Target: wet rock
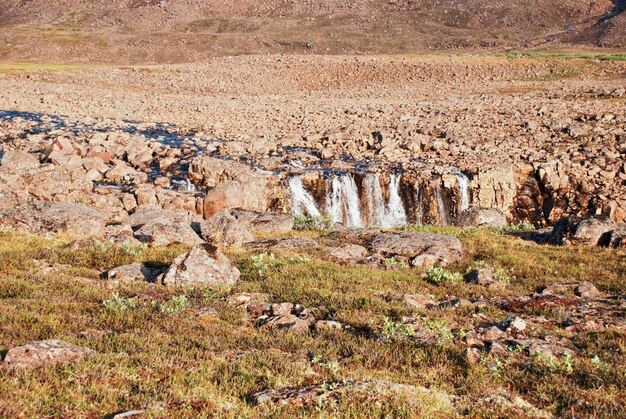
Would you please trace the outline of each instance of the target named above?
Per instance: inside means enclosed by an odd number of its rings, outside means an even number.
[[[217,246],[233,246],[240,247],[247,243],[253,242],[255,239],[251,232],[231,214],[230,210],[226,209],[216,214],[200,224],[202,238],[207,242]]]
[[[180,244],[195,245],[203,243],[203,241],[190,226],[188,222],[183,222],[165,223],[157,221],[150,221],[143,225],[140,229],[135,232],[135,237],[140,241],[148,244],[152,246],[167,246],[173,244]]]
[[[240,278],[240,272],[236,267],[232,266],[229,260],[215,247],[208,244],[198,246],[194,247],[191,251],[176,258],[173,263],[165,274],[163,280],[163,284],[167,286],[180,286],[195,285],[208,286],[217,288],[224,287],[229,287],[235,284]]]
[[[465,228],[470,227],[495,226],[507,226],[507,220],[505,214],[497,208],[472,208],[465,211],[459,215],[456,224],[461,227]]]
[[[21,205],[14,208],[4,210],[0,212],[0,223],[5,226],[17,229],[17,230],[43,234],[48,233],[66,234],[77,238],[98,237],[103,235],[106,221],[101,212],[85,205],[66,202],[57,202],[35,201],[36,202]]]
[[[61,340],[46,340],[28,344],[10,349],[7,353],[3,361],[4,365],[19,368],[27,368],[45,366],[78,360],[86,358],[95,354],[93,350],[86,348],[77,346]]]
[[[104,278],[109,281],[120,283],[136,281],[143,281],[152,283],[156,282],[157,278],[165,271],[165,268],[160,268],[137,262],[127,265],[119,266],[108,271],[103,274]]]

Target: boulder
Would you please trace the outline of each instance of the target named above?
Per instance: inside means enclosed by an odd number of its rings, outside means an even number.
[[[214,287],[229,287],[235,284],[240,278],[240,272],[236,267],[232,266],[229,260],[215,247],[209,244],[205,244],[194,247],[191,251],[176,258],[173,263],[165,274],[163,280],[163,284],[167,286],[177,286],[198,285]]]
[[[610,241],[611,232],[617,228],[617,223],[608,217],[599,215],[595,215],[583,219],[576,227],[570,240],[572,244],[576,244],[588,246],[605,245],[609,245]]]
[[[200,224],[201,233],[201,237],[207,242],[217,246],[235,246],[240,247],[255,240],[251,232],[231,214],[230,210],[224,209]]]
[[[147,243],[152,246],[167,246],[171,244],[179,244],[196,245],[204,242],[191,227],[189,222],[171,222],[149,221],[135,232],[135,237],[142,242]]]
[[[496,280],[493,269],[487,268],[478,268],[480,269],[475,269],[467,273],[464,277],[465,282],[467,283],[480,285],[488,288],[492,290],[503,290],[506,286],[503,282]]]
[[[10,150],[5,152],[0,161],[2,166],[7,168],[11,170],[16,173],[20,173],[38,168],[40,166],[39,159],[36,155],[24,151],[18,150]]]
[[[120,266],[112,269],[104,273],[103,276],[109,281],[118,282],[124,282],[143,281],[152,283],[156,282],[157,278],[166,270],[163,268],[158,268],[137,262],[127,265]]]
[[[310,328],[310,323],[292,314],[285,314],[271,317],[261,324],[260,328],[264,330],[270,330],[283,331],[291,333],[300,334],[307,333]]]
[[[270,234],[282,234],[290,232],[294,226],[294,219],[293,215],[282,213],[253,211],[241,209],[234,209],[229,212],[233,217],[237,219],[240,223],[251,231]]]
[[[133,229],[137,229],[149,222],[174,223],[183,222],[187,220],[186,214],[184,214],[165,210],[157,206],[140,206],[130,215],[124,220],[124,223],[130,225]]]
[[[95,354],[93,350],[86,348],[77,346],[61,340],[46,340],[32,343],[10,349],[5,356],[3,363],[8,366],[18,368],[30,368],[57,364],[86,358]]]
[[[350,243],[346,243],[336,247],[328,247],[327,251],[332,260],[340,264],[349,264],[358,262],[362,260],[368,253],[367,249],[360,245]]]
[[[33,233],[45,233],[50,232],[60,234],[66,234],[77,238],[98,237],[103,235],[106,221],[104,216],[97,210],[85,205],[63,202],[34,201],[36,202],[21,205],[10,209],[0,211],[0,223],[5,226],[11,227],[21,231],[27,231]]]
[[[494,208],[471,208],[460,214],[457,220],[456,224],[461,227],[465,228],[470,227],[493,226],[507,226],[507,220],[505,215],[501,210]]]
[[[461,243],[457,238],[436,234],[416,232],[377,232],[368,244],[371,251],[382,255],[387,258],[400,256],[412,259],[411,263],[415,266],[429,266],[437,264],[444,266],[457,260],[463,256],[463,248]]]

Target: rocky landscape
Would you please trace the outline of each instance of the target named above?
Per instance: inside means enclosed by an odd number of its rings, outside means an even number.
[[[53,2],[0,0],[0,186],[0,417],[624,417],[626,392],[626,82],[622,1],[565,2],[403,1],[377,2],[114,1],[109,3],[67,0]],[[538,45],[560,47],[561,52],[502,51]],[[606,47],[582,53],[565,48]]]

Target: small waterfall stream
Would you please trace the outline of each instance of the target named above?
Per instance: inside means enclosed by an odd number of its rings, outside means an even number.
[[[301,176],[292,176],[289,181],[289,185],[292,197],[292,208],[295,215],[320,216],[321,214],[316,205],[315,200],[311,194],[304,188],[303,182]]]
[[[467,176],[458,170],[454,169],[451,173],[456,177],[459,187],[460,199],[459,210],[459,214],[469,209],[470,208],[469,191],[468,184],[469,180]]]
[[[355,228],[366,226],[371,227],[392,228],[406,225],[410,223],[431,223],[435,225],[450,225],[457,215],[471,207],[468,177],[457,169],[450,169],[449,173],[458,180],[449,184],[441,177],[425,182],[412,178],[410,174],[392,173],[387,175],[373,172],[366,173],[326,172],[318,177],[314,175],[306,178],[310,192],[304,188],[302,175],[293,175],[289,180],[294,214],[314,216],[325,215],[334,223],[338,223]]]

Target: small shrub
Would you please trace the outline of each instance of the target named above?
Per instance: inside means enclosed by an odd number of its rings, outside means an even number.
[[[385,316],[383,320],[383,325],[381,333],[382,338],[386,341],[391,341],[404,340],[409,339],[415,336],[415,331],[411,325],[400,322],[393,321],[393,320]]]
[[[331,224],[331,220],[330,217],[324,216],[308,216],[300,215],[295,217],[294,224],[294,230],[324,230],[330,228]]]
[[[120,245],[120,249],[124,252],[130,256],[137,259],[142,257],[143,253],[148,250],[148,246],[143,243],[132,244],[134,243],[124,243]]]
[[[434,333],[437,338],[443,340],[453,340],[454,336],[448,325],[446,320],[442,318],[437,318],[433,317],[428,319],[425,324],[425,328],[431,332]]]
[[[389,258],[386,258],[384,262],[386,267],[391,268],[402,268],[400,269],[408,268],[408,266],[405,262],[399,261],[398,261],[393,257]]]
[[[280,263],[273,254],[263,253],[258,255],[254,255],[250,257],[252,261],[254,269],[260,278],[264,278],[268,270],[278,265]]]
[[[440,284],[446,282],[458,282],[462,280],[462,276],[460,273],[452,272],[448,271],[443,268],[439,267],[436,267],[429,269],[427,273],[427,277],[428,281],[434,284]]]
[[[174,314],[184,310],[189,307],[189,302],[188,298],[184,295],[172,296],[168,301],[164,303],[159,305],[159,312],[166,314]]]
[[[128,298],[121,296],[117,293],[113,293],[110,299],[103,301],[103,306],[108,309],[117,313],[122,313],[127,311],[136,307],[136,300],[133,298]]]
[[[467,269],[466,273],[468,273],[475,269],[487,268],[492,270],[494,275],[494,280],[508,284],[511,282],[510,274],[509,276],[510,271],[506,269],[497,266],[493,266],[482,260],[480,260],[475,262]]]

